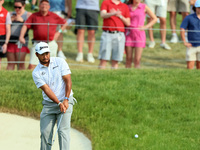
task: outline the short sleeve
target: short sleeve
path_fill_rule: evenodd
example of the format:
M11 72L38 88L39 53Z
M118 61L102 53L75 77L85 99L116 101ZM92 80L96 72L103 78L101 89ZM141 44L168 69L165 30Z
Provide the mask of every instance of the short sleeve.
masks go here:
M103 1L101 5L101 11L104 10L108 11L107 10L107 5L106 1Z
M10 13L8 11L6 18L6 24L12 24L11 17Z
M34 17L33 13L32 16L31 14L25 22L25 26L26 25L29 30L32 26L31 23L32 25L33 15Z
M39 88L47 83L44 82L44 80L42 80L40 76L39 71L33 71L32 76L34 81L37 88Z
M71 74L71 71L67 63L64 59L60 58L57 58L60 60L60 64L61 74L62 76L66 75Z
M57 24L61 24L61 25L66 23L66 20L62 18L56 14L54 14L55 16L56 21L57 19Z
M128 5L124 4L125 10L124 8L125 12L124 17L126 18L130 18L130 13Z
M189 21L189 17L187 15L184 20L182 22L180 28L182 28L187 29L188 27Z

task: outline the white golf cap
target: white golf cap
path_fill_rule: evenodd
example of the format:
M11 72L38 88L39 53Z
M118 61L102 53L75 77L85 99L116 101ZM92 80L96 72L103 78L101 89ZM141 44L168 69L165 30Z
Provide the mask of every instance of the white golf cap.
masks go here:
M36 46L35 48L35 52L39 54L44 54L42 53L50 52L49 45L47 43L43 42L39 42Z

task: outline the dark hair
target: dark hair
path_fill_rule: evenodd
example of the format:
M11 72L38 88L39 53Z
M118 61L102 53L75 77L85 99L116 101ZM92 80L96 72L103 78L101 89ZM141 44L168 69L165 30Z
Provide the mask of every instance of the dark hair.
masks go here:
M133 2L133 0L126 0L126 4L132 4Z
M23 5L25 5L25 0L16 0L13 2L19 2Z
M196 7L194 5L192 8L195 13L196 11Z

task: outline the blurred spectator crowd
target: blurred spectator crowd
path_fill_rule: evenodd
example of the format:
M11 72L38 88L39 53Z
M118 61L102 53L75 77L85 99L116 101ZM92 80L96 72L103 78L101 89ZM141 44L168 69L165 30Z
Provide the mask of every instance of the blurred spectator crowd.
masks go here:
M88 50L87 57L87 61L90 63L94 63L95 59L93 55L95 40L95 34L98 27L98 20L99 14L103 21L103 25L98 57L99 61L99 69L105 69L108 61L111 61L112 69L117 69L119 64L123 59L124 52L126 55L126 68L131 68L133 63L135 68L140 68L140 64L143 50L146 46L153 49L157 43L155 42L154 37L153 26L156 22L160 22L160 36L161 40L160 47L166 50L171 50L170 44L166 42L166 23L167 13L169 13L169 17L171 32L171 36L170 43L178 43L180 39L178 37L176 26L177 14L182 14L181 34L181 38L186 48L186 60L188 69L193 69L196 61L197 70L200 68L200 64L198 64L200 60L200 45L192 43L191 41L198 40L199 34L192 34L186 30L193 29L198 30L198 27L192 27L191 23L195 23L194 15L199 17L200 0L114 0L105 0L101 1L97 0L77 0L76 3L75 10L72 10L72 0L14 0L13 6L14 11L8 12L3 6L5 0L0 0L0 70L1 68L1 59L6 57L8 62L7 70L14 70L17 65L17 70L25 70L25 59L27 54L30 53L30 59L28 69L34 69L39 62L34 50L37 43L41 41L48 43L50 48L52 57L60 57L64 59L67 57L63 52L63 44L64 38L63 33L73 24L75 24L75 31L77 43L77 55L75 60L80 63L84 62L83 48L85 35L85 31L87 31ZM27 3L30 3L32 12L27 11L25 7ZM33 38L34 39L29 39L29 30L33 30ZM150 42L146 43L146 31L147 29ZM72 11L76 11L76 16L72 19ZM32 47L28 45L29 40L32 40ZM191 49L195 49L193 53L191 55Z

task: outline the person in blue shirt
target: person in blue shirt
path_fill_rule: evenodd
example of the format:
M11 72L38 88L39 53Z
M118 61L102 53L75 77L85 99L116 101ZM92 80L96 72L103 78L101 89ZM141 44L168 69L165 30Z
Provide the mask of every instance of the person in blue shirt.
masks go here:
M199 69L200 69L200 0L197 0L195 4L195 13L188 15L183 21L180 27L181 27L181 32L180 32L182 40L185 46L187 47L186 52L187 69L193 69L196 61L196 68ZM187 39L185 37L185 33L187 29L188 31L188 42Z

